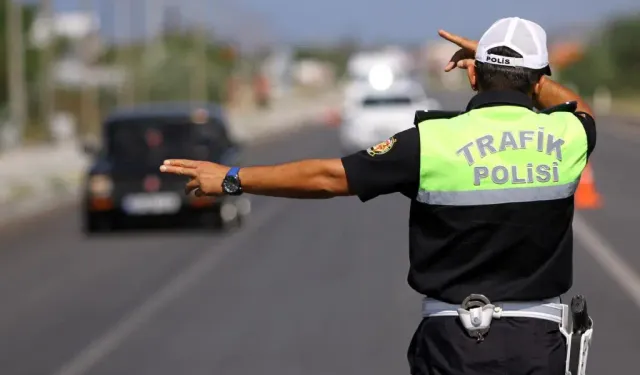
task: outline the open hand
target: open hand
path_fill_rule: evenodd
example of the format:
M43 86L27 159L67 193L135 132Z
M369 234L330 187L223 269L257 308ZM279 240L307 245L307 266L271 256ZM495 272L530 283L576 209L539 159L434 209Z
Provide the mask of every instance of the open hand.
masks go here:
M186 185L185 190L186 195L193 193L197 196L216 196L223 195L222 186L222 182L230 167L210 162L178 159L165 160L163 165L159 168L161 172L184 176L191 178Z
M460 48L451 58L449 62L445 67L445 71L448 72L456 68L465 69L474 64L476 49L477 51L478 42L450 33L444 30L439 30L438 34L444 39L453 43L460 47Z

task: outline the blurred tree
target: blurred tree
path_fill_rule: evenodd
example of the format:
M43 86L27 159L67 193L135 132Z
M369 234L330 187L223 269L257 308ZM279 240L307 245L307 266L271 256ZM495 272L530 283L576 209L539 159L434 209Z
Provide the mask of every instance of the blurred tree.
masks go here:
M21 3L23 8L23 27L25 46L25 63L26 67L25 72L27 83L34 80L38 71L38 57L37 50L33 48L29 42L29 31L36 17L36 5ZM7 56L8 51L7 41L6 2L10 0L0 0L0 52L3 56ZM0 107L6 105L8 98L8 94L7 57L0 59Z
M629 95L640 91L640 75L636 73L640 70L640 14L634 14L615 19L610 22L592 39L582 60L562 71L563 81L575 83L583 95L592 95L598 86L607 86L616 95Z
M152 101L181 101L190 99L189 79L193 71L193 60L189 58L195 49L195 38L192 30L173 28L164 37L160 47L148 56L144 55L145 49L143 43L123 46L124 45L115 45L110 47L101 59L102 63L110 64L115 62L116 53L118 49L127 49L134 56L133 60L137 62L136 66L132 67L137 80L144 80L148 89L148 95L145 99ZM206 46L206 68L208 99L214 101L225 101L228 81L238 60L233 48L229 45L210 38Z
M640 55L640 13L633 16L620 19L610 25L607 35L607 43L610 57L609 58L611 64L614 69L613 82L618 87L621 92L634 91L640 90Z

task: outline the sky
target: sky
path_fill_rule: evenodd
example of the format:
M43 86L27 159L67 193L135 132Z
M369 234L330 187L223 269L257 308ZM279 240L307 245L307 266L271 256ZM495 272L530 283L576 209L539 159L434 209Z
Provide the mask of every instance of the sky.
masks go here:
M355 36L364 42L405 42L412 43L436 39L438 29L443 28L476 39L496 20L502 17L517 16L537 22L549 32L570 28L573 24L594 24L612 15L640 11L640 0L537 0L533 1L513 0L458 1L436 2L432 0L325 0L318 1L302 0L53 0L56 10L73 10L90 1L96 1L103 17L105 29L114 29L109 3L132 1L136 3L136 25L141 33L145 26L140 15L146 1L152 1L156 10L162 8L162 4L179 4L184 15L219 29L223 34L236 35L243 34L285 43L325 42L349 35ZM159 11L151 20L153 28L159 24L160 16Z

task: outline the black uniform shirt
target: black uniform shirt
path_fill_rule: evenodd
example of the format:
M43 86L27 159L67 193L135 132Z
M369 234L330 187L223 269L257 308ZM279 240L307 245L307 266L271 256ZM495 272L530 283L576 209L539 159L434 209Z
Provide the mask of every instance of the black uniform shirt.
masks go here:
M574 207L573 197L558 200L475 206L447 206L427 205L416 202L420 175L420 141L418 127L395 134L395 142L383 152L372 155L366 150L342 158L350 190L364 202L381 195L399 192L412 200L410 214L410 266L408 282L419 293L451 303L459 303L471 293L483 294L493 301L535 300L556 297L566 292L572 284L572 223ZM526 95L515 92L488 92L476 95L468 104L467 111L488 106L509 105L533 108L532 100ZM594 150L596 141L595 119L584 113L575 113L583 125L587 136L588 156Z

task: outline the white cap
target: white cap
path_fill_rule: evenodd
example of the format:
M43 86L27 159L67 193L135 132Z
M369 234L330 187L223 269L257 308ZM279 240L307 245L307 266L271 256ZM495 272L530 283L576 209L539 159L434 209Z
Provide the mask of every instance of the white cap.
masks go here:
M484 63L533 69L542 69L547 68L547 74L551 74L549 66L546 33L542 27L534 22L516 17L500 19L496 22L484 33L479 42L475 57L476 61ZM501 56L487 53L489 50L496 47L508 47L524 57L518 58Z

